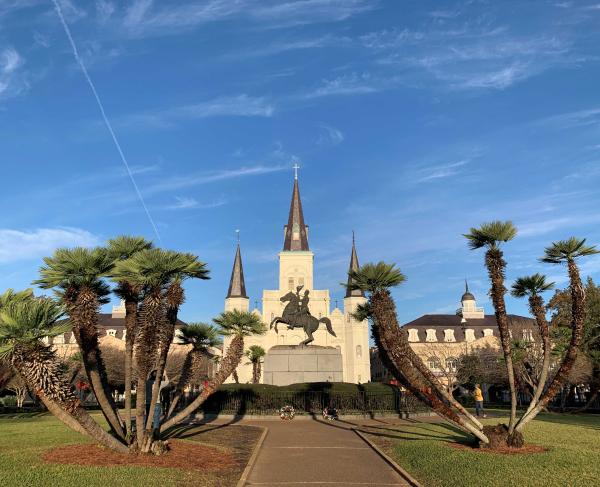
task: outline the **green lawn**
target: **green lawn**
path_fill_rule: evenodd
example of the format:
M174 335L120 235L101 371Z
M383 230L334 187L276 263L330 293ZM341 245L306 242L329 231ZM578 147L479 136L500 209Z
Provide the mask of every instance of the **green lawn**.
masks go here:
M373 433L370 437L412 475L427 487L448 486L482 487L487 486L545 486L570 487L600 485L600 416L586 415L579 416L547 414L540 416L525 429L525 441L548 448L546 452L528 455L506 455L469 451L453 448L450 444L464 441L464 435L443 424L427 423L416 423L404 426L382 427L369 430ZM506 421L501 418L485 420L491 425ZM506 412L496 412L500 415Z
M8 486L58 486L115 487L123 485L138 485L164 487L174 485L194 485L209 486L234 485L245 466L247 456L245 451L239 470L226 472L223 476L209 472L187 471L163 468L131 467L94 467L70 465L48 464L44 463L40 456L46 451L57 446L89 442L83 436L69 430L49 414L29 414L18 416L0 415L0 484ZM198 441L219 446L220 437L206 441L210 435L198 435Z

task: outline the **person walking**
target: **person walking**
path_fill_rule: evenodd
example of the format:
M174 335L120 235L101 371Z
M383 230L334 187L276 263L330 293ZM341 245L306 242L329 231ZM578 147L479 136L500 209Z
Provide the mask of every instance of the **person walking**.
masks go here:
M487 416L484 411L483 406L483 400L484 400L481 388L480 389L480 384L475 384L475 388L473 392L473 394L475 402L475 408L477 417L481 416L484 418L488 417Z

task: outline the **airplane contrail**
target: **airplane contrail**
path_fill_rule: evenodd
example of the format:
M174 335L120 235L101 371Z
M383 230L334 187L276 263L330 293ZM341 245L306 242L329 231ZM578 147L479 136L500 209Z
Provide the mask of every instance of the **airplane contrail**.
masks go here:
M105 112L103 104L98 94L94 84L79 54L75 43L65 19L58 0L52 0L57 13L72 48L73 54L83 73L89 85L94 96L102 116L104 122L110 134L124 166L141 204L154 231L160 243L163 243L157 227L150 213L133 175L129 164L124 154L120 144L114 132L111 124Z

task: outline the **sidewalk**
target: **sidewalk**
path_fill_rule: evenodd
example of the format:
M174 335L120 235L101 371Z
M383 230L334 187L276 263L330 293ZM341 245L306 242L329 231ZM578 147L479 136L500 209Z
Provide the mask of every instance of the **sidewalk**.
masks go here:
M346 486L350 487L367 486L409 486L387 463L350 429L352 425L338 422L310 421L278 421L244 421L245 424L253 424L268 428L268 432L246 486Z

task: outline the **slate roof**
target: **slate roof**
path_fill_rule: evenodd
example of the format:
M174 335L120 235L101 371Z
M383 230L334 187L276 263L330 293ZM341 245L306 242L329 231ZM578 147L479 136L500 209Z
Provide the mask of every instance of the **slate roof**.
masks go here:
M106 335L108 329L116 329L115 338L122 340L125 329L125 318L113 318L111 313L101 313L99 316L99 336L101 337ZM70 343L72 332L66 332L64 336L66 344ZM181 328L186 326L188 324L178 319L177 321L176 328Z
M418 329L419 342L425 342L427 329L435 329L437 341L444 342L444 329L453 329L456 341L463 341L465 338L460 316L455 315L427 314L403 325L403 330ZM495 315L486 315L481 319L468 318L464 326L465 329L474 329L475 340L483 337L483 330L487 328L493 330L494 336L498 337L498 330ZM511 325L523 327L537 327L535 320L531 318L511 314L507 316Z

